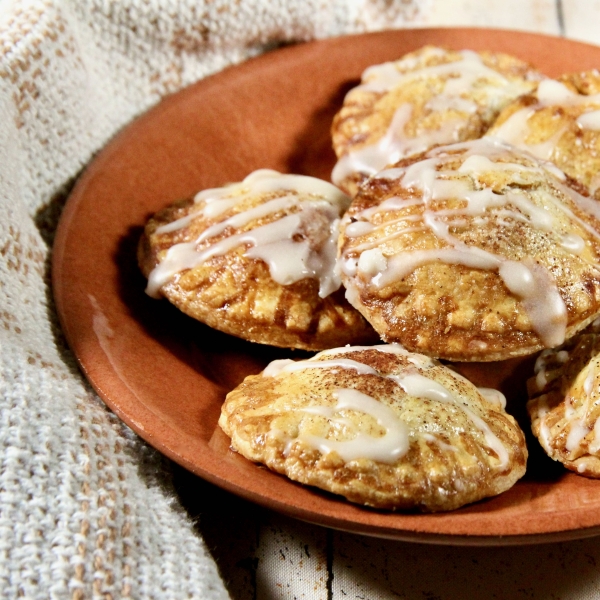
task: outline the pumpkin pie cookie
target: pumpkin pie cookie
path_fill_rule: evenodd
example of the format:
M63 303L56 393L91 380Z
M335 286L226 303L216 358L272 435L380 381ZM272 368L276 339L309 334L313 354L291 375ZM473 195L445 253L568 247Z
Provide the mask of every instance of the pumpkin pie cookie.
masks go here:
M182 311L216 329L251 341L275 346L316 350L351 343L368 343L378 338L366 321L344 298L336 263L336 250L339 220L349 203L349 198L330 183L306 176L281 174L270 169L253 172L240 183L203 191L194 197L164 209L148 221L138 249L138 261L148 280L147 292L154 297L165 297Z
M419 156L401 161L371 177L360 190L342 221L339 253L346 298L366 317L385 342L399 342L410 350L453 361L495 361L528 354L560 344L590 323L600 311L600 205L571 188L559 168L490 137L436 148Z
M528 383L529 399L527 407L531 420L533 432L548 455L555 460L564 464L566 468L582 475L600 479L600 323L596 322L564 345L556 349L544 351L536 361L535 375Z
M334 119L332 127L333 146L338 159L332 174L332 181L353 196L359 184L367 177L405 157L425 151L432 147L480 137L485 133L502 108L519 96L532 90L543 77L529 65L511 56L500 53L451 50L432 46L426 46L395 61L369 67L363 74L360 85L347 94L342 107Z
M525 473L527 453L523 432L498 400L502 395L479 389L460 375L430 358L408 352L397 344L366 347L347 347L324 351L305 361L278 360L272 363L260 374L249 377L228 395L223 406L219 424L231 440L232 448L250 460L259 462L295 481L341 495L353 502L383 509L413 509L429 512L450 510L508 490Z

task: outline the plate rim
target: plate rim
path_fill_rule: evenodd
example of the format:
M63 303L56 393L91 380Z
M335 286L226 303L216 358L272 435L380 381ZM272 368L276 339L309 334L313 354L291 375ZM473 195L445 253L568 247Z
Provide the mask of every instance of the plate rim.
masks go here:
M273 61L276 54L299 52L298 48L321 47L336 43L341 39L372 38L393 34L420 37L437 34L442 32L454 35L474 32L505 36L516 36L522 39L549 39L582 49L591 48L600 53L600 47L584 42L541 33L482 27L426 27L354 34L296 44L273 50L224 69L169 95L128 123L113 136L86 167L78 178L65 204L56 232L52 254L52 291L57 312L62 330L82 372L103 401L119 418L148 443L177 463L215 485L255 503L304 521L346 531L391 539L434 544L483 546L523 545L578 539L600 535L600 517L597 524L588 527L521 534L487 535L478 533L464 534L451 534L411 529L395 529L375 531L368 525L352 523L351 528L345 520L321 515L317 521L312 513L298 509L272 499L267 503L264 498L192 463L176 448L164 445L144 428L144 423L122 409L122 405L106 391L90 370L85 359L74 349L77 345L74 334L66 316L65 304L67 292L63 289L65 282L62 277L67 241L71 233L71 224L75 218L80 202L85 201L85 189L96 174L117 150L123 138L135 127L143 127L144 122L177 103L185 94L194 94L197 89L209 84L213 85L228 77L232 71L241 72L254 69L256 64L267 64ZM163 424L174 434L178 433L162 419ZM403 513L394 513L394 516L403 517Z

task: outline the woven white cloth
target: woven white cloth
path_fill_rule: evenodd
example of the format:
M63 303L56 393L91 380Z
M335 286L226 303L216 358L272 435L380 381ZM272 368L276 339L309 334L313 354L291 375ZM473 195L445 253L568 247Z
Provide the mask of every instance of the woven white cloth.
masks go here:
M212 559L173 490L168 461L146 445L105 408L80 373L58 327L49 283L51 243L66 191L81 169L119 128L163 97L213 72L285 42L303 40L412 24L424 6L416 0L180 0L43 0L0 0L0 573L0 598L197 598L209 600L229 597Z

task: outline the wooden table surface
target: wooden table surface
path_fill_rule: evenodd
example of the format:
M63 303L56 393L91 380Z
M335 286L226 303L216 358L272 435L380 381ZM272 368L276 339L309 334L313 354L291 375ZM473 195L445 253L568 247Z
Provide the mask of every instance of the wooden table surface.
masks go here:
M218 489L175 466L181 498L191 514L198 516L198 526L219 566L233 600L265 600L288 599L320 600L438 599L541 598L586 600L600 597L600 538L533 546L484 548L439 546L391 541L334 531L296 521L251 504ZM424 0L428 8L419 25L423 27L477 26L529 31L600 44L600 0Z

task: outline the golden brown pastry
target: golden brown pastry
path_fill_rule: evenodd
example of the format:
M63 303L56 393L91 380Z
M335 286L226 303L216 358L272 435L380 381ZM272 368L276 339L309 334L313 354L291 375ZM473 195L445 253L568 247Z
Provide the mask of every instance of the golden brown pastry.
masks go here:
M530 152L539 158L552 161L569 176L587 188L590 194L600 200L600 73L596 70L565 75L556 80L548 80L541 82L536 90L516 100L504 109L488 133Z
M433 149L417 158L403 160L365 181L342 221L339 253L343 280L349 301L362 312L385 341L401 343L410 350L455 361L494 361L529 354L546 347L555 347L587 325L600 311L600 222L591 212L599 213L599 205L566 185L562 172L550 164L491 138L486 138Z
M334 119L332 128L333 144L338 159L331 180L351 195L355 194L358 184L368 176L405 157L425 151L436 145L451 143L481 137L504 106L519 96L532 90L543 77L527 64L511 56L499 53L450 50L431 46L427 46L396 61L370 67L363 73L361 84L348 93L341 109Z
M367 347L347 347L324 351L305 361L278 360L271 363L262 374L247 377L239 387L229 393L223 406L219 424L232 441L232 447L248 459L262 463L293 480L342 495L353 502L385 509L417 509L423 511L451 510L509 489L525 472L527 451L523 434L514 420L503 408L501 394L478 389L463 377L429 358L408 352L397 344Z
M149 220L139 245L138 261L148 280L147 292L154 297L164 296L185 313L221 331L252 341L276 346L317 350L349 343L363 343L378 339L371 327L344 299L335 263L339 218L348 205L350 199L329 183L311 177L281 174L271 170L259 170L240 182L223 188L205 190L195 197L167 208Z
M535 376L527 383L530 399L527 405L532 424L532 429L546 453L553 459L562 463L570 470L589 477L600 478L600 323L596 322L582 333L576 336L566 344L556 349L544 351L536 361Z

